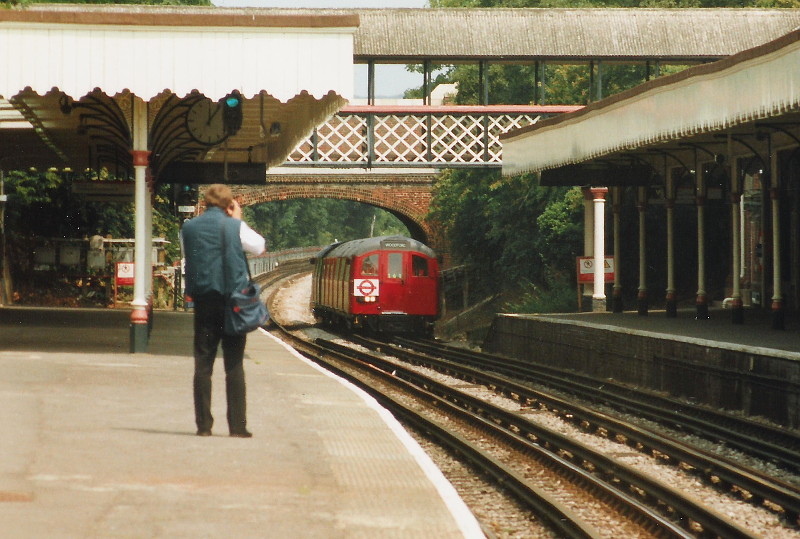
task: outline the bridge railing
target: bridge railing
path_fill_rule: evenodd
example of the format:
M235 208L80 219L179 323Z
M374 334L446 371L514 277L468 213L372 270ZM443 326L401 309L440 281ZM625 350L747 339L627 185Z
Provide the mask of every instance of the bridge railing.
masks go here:
M301 247L275 251L268 251L261 255L248 256L248 262L251 274L254 277L275 270L279 265L289 261L305 259L309 259L315 256L323 247Z
M310 138L295 149L284 166L320 166L337 168L354 167L364 168L387 167L423 167L444 168L502 166L502 150L498 136L510 130L526 126L553 115L575 111L583 107L554 105L544 106L510 105L468 106L376 106L347 106L327 122L314 130Z

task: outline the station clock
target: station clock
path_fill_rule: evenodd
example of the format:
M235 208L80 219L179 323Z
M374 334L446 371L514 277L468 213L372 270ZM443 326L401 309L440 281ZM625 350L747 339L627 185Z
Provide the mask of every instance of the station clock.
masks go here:
M211 146L219 144L226 138L227 134L224 122L224 104L212 101L204 98L193 104L189 109L186 115L186 128L193 139L200 143Z

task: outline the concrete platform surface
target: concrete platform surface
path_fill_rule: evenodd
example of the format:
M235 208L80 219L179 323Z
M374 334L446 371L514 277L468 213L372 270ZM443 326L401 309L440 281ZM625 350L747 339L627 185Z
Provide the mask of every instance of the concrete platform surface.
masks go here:
M696 319L694 309L685 309L678 312L678 317L668 318L664 311L651 311L647 316L641 316L634 311L619 313L604 312L536 315L542 318L571 321L613 331L639 331L652 336L676 340L691 341L714 348L722 348L734 350L750 350L758 353L791 359L800 360L800 317L792 313L787 314L785 318L784 329L773 329L771 312L755 309L745 309L744 320L743 324L732 324L731 311L723 309L710 310L708 319Z
M45 323L46 310L0 311L0 406L0 529L4 538L170 537L438 538L483 536L475 519L426 454L387 412L362 392L319 369L265 332L250 334L245 361L250 439L229 438L225 418L224 373L220 357L214 373L214 436L205 438L195 436L192 398L191 315L183 313L157 314L149 354L132 354L110 347L115 341L126 347L127 326L104 322L117 313L59 313Z

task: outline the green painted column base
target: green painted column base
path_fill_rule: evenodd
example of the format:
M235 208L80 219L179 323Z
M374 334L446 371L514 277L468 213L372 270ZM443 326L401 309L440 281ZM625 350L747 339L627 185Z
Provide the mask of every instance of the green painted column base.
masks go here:
M148 323L130 323L130 353L146 353L148 350L149 332Z

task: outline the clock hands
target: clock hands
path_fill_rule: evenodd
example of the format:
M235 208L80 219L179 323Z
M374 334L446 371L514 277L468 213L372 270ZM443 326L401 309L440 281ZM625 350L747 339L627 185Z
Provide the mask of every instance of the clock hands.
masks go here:
M211 125L212 121L219 111L221 107L218 104L215 108L212 102L209 105L209 114L208 119L206 125Z

